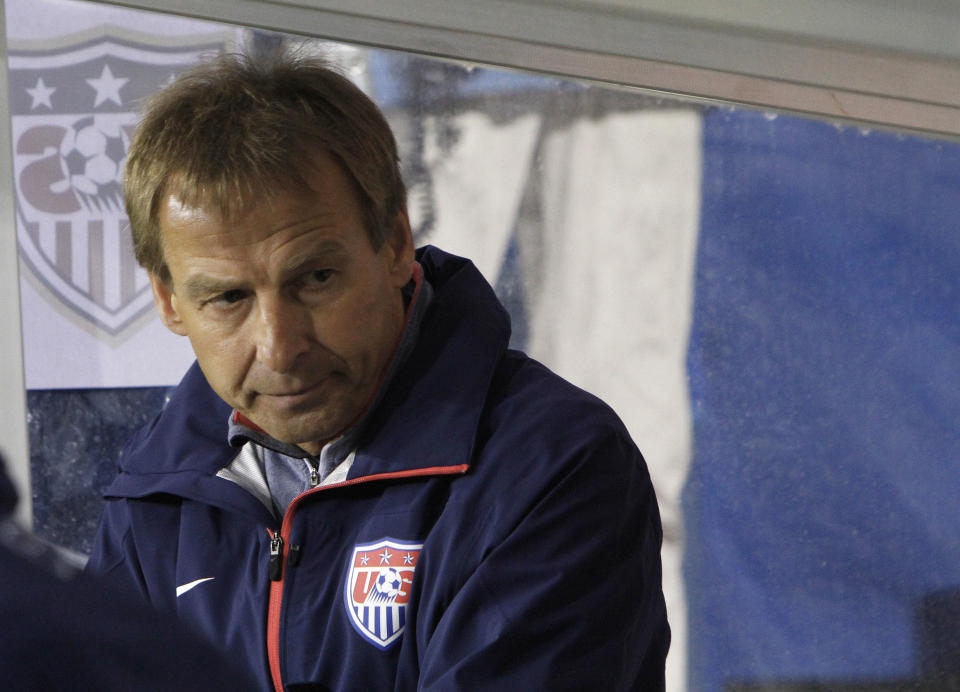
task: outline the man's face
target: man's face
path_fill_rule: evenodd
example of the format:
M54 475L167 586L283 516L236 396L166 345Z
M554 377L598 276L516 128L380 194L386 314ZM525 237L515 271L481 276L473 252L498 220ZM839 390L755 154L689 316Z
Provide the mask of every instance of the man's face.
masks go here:
M304 172L311 189L280 197L271 204L256 205L227 222L215 208L186 206L170 195L159 214L165 257L172 278L169 284L151 276L155 300L162 319L173 332L188 337L207 380L220 397L276 439L298 444L313 453L357 418L373 396L402 331L405 314L400 290L412 277L414 257L409 225L404 214L399 214L379 252L374 250L363 225L359 196L343 169L330 155L323 153Z

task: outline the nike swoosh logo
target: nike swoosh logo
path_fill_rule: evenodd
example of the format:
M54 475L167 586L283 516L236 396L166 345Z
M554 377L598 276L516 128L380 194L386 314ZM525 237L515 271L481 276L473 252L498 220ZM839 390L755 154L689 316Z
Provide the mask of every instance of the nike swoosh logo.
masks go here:
M214 579L214 577L208 577L195 580L191 582L181 585L176 588L176 597L180 598L179 597L185 593L191 590L200 584Z

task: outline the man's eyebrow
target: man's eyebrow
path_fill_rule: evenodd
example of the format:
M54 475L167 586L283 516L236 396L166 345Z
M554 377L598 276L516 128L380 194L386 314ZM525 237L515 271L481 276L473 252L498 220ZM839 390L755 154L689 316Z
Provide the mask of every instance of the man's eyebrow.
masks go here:
M182 291L185 298L193 300L197 300L211 295L215 295L236 288L235 282L224 279L218 279L211 277L200 275L195 275L185 280L182 285Z
M287 274L294 274L306 267L319 262L330 261L334 261L340 258L344 253L344 246L338 240L325 240L314 246L307 248L291 257L284 265L284 269Z

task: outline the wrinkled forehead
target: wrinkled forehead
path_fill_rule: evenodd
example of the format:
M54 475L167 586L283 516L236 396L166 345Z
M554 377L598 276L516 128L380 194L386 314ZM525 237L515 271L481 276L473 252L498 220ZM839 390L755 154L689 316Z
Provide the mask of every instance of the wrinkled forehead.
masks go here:
M260 208L273 209L281 198L310 194L310 186L303 174L302 166L292 165L286 168L256 177L241 175L210 180L198 180L185 173L171 174L154 205L154 218L159 222L161 215L168 204L174 203L181 207L197 209L218 217L227 223Z

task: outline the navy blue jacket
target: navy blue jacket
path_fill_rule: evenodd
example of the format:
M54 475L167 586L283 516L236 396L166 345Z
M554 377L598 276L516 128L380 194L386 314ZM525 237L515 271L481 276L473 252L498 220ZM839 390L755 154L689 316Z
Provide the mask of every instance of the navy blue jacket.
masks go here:
M147 607L140 601L127 600L59 559L49 547L8 520L17 498L0 462L0 623L0 689L22 692L53 692L71 690L123 691L127 690L207 692L218 690L240 691L254 689L252 680L223 661L221 653L169 616Z
M417 257L435 292L414 350L394 376L366 424L347 482L311 489L295 499L279 522L261 500L218 473L239 455L227 442L227 422L232 410L213 393L195 364L158 418L135 436L123 453L120 475L108 490L108 501L91 560L91 569L131 588L159 607L176 611L259 674L263 688L352 690L661 689L669 635L661 587L659 514L645 463L620 420L603 402L571 385L520 352L508 350L509 317L471 262L428 248Z

